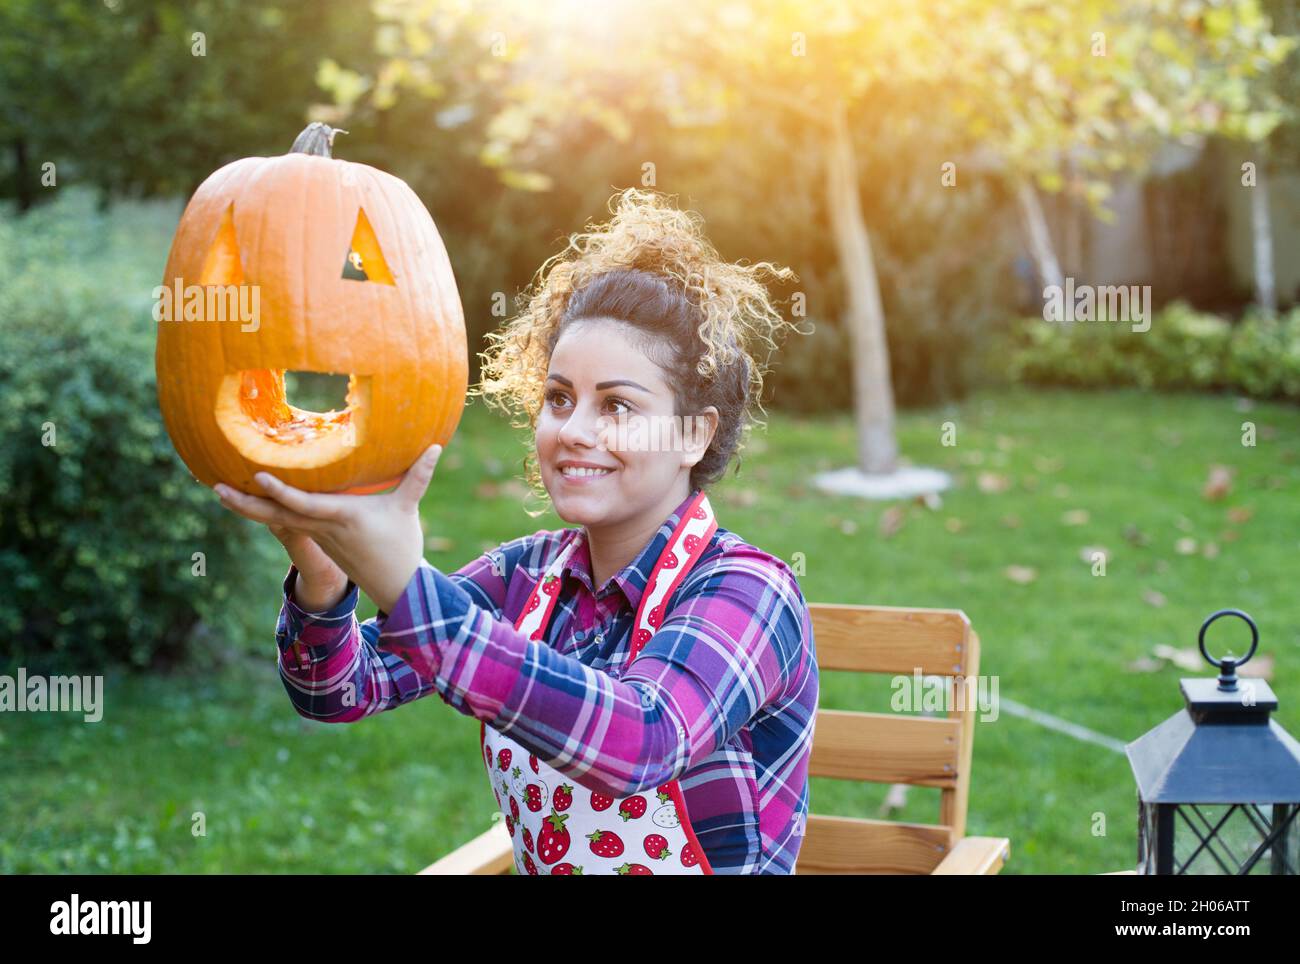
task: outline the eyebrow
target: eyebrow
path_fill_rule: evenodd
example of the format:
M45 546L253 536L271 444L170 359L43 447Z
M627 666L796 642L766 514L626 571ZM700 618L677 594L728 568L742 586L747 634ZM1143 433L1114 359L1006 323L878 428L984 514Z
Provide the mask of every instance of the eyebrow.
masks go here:
M594 388L598 391L619 386L625 386L632 387L651 395L655 394L653 391L633 381L624 379L619 379L597 383ZM549 374L547 380L555 380L572 389L574 384L564 376L556 374Z

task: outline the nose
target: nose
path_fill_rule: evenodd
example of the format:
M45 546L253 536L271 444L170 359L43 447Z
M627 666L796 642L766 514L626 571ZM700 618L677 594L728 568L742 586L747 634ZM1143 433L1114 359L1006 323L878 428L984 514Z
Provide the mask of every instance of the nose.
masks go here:
M563 447L572 448L603 448L600 427L601 422L598 414L586 405L576 405L558 433L558 440Z

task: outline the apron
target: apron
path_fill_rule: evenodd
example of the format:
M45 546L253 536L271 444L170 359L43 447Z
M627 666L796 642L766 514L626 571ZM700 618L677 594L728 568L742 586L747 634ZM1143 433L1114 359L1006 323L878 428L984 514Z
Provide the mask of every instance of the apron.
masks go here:
M617 799L575 784L572 778L548 765L516 741L481 722L481 749L492 787L512 840L516 870L521 875L614 875L714 874L688 818L677 779L649 791ZM704 492L688 505L652 570L637 611L626 669L659 627L673 592L705 551L718 525ZM535 588L514 627L532 640L542 640L557 603L563 567L583 535L579 531L553 562Z

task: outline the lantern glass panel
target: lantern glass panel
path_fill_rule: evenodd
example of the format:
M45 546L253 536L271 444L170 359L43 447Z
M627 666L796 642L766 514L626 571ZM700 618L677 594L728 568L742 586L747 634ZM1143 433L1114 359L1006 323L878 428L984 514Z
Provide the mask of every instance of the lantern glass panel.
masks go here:
M1295 823L1296 807L1248 804L1185 804L1175 807L1174 859L1177 873L1210 875L1239 874L1296 874L1300 869L1300 828ZM1285 828L1275 836L1272 831L1279 823Z

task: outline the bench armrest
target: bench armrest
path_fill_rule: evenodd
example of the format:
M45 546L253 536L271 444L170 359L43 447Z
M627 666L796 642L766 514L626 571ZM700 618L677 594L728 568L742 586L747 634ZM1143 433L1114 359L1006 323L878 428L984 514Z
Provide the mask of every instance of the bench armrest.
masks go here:
M998 873L1009 856L1010 842L1008 838L979 837L965 837L958 842L934 870L931 874L956 875L989 875Z
M491 828L418 872L422 875L496 875L510 873L514 867L513 846L503 820L496 820Z

